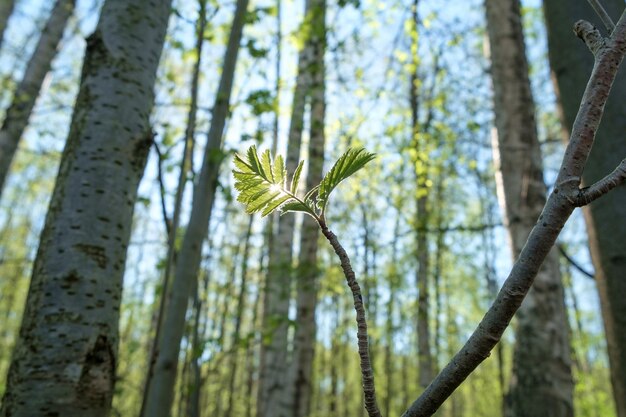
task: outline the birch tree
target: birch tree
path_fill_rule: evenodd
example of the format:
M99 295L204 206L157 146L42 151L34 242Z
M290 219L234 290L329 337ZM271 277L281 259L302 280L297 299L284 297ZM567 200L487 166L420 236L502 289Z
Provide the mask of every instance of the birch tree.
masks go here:
M496 181L513 256L519 254L546 201L546 188L543 178L543 164L534 113L535 109L531 92L521 19L519 0L487 0L485 4L491 56L496 128L493 132L492 144L497 172ZM506 397L505 408L507 416L573 416L573 381L571 373L569 330L560 271L558 254L554 248L547 257L537 275L533 285L517 314L516 342L510 391Z
M54 5L49 18L41 34L35 49L28 63L22 79L14 93L13 99L6 111L5 117L0 130L0 196L1 196L11 163L17 150L21 138L28 124L29 119L42 86L45 77L50 70L52 61L56 54L69 18L72 14L75 6L75 0L57 0ZM3 11L0 7L0 17ZM0 32L4 29L0 26Z
M419 294L417 304L417 342L419 377L419 385L424 389L433 378L433 360L430 347L429 300L430 253L428 243L428 235L425 231L429 219L428 200L428 181L427 152L425 140L429 122L421 123L420 118L420 107L422 100L420 96L419 57L419 15L418 11L419 1L414 0L412 4L411 39L411 58L412 62L410 75L409 100L411 115L411 149L414 153L412 160L414 165L415 181L415 199L416 207L414 225L416 240L415 256L418 266L415 277Z
M147 9L145 2L137 0L106 0L96 30L88 39L79 92L54 191L41 237L18 341L13 356L0 415L18 417L49 415L92 417L109 416L114 386L117 357L119 312L125 259L137 189L153 139L149 118L154 99L153 88L171 6L170 0L154 0Z
M278 218L276 235L272 238L272 243L269 255L268 268L263 296L262 336L257 404L257 417L288 417L290 412L290 396L287 385L289 374L289 367L287 362L288 334L288 314L292 281L293 241L295 222L294 216ZM304 47L298 55L298 70L293 97L288 137L286 166L292 173L297 166L300 156L305 107L307 95L311 83L310 68L312 64L312 47L309 39L305 39ZM314 29L310 21L312 14L312 0L307 0L305 4L305 20L302 32L307 36Z
M4 34L6 30L7 24L15 6L16 0L0 0L0 47L2 46L4 38Z
M613 171L588 187L581 188L581 178L602 117L607 98L621 62L626 52L626 12L623 12L610 37L603 37L597 29L587 21L579 20L574 26L574 31L586 44L595 58L594 65L577 114L554 188L550 194L545 205L509 275L494 302L466 343L432 382L417 400L408 408L402 417L419 417L432 415L477 366L487 358L523 301L543 263L548 257L561 230L575 208L589 204L626 182L626 159L622 160Z
M232 338L232 350L228 367L230 375L228 377L228 400L227 407L224 413L224 417L231 417L233 413L236 389L235 385L240 359L239 348L242 340L241 333L241 328L247 294L248 278L248 267L250 259L250 243L254 216L250 216L245 235L243 252L241 260L241 279L237 296L237 306L234 318L234 328Z
M171 227L169 228L167 249L162 288L162 293L167 294L174 264L176 249L176 237L179 229L183 197L192 163L192 153L196 128L196 122L198 107L198 95L200 74L205 28L207 22L206 9L206 0L198 0L199 15L196 27L196 41L195 48L196 58L193 66L190 90L190 101L184 138L183 152L179 168L178 180L174 200L174 205L171 217ZM156 318L154 339L150 348L150 358L144 386L146 392L149 385L157 355L157 342L160 337L160 333L167 297L161 297ZM143 395L140 415L143 415L146 405L147 396Z
M317 253L318 249L319 229L313 218L305 216L302 223L300 239L300 250L296 278L297 295L296 300L296 326L294 338L293 359L290 386L293 392L291 402L292 411L290 415L294 417L308 417L311 407L313 363L316 341L316 320L315 315L319 282L318 259ZM310 40L312 55L311 59L310 112L310 130L308 150L308 168L305 188L311 189L321 182L323 175L325 140L325 69L326 33L326 0L311 0L310 23L311 27Z
M222 147L224 127L229 113L229 106L237 60L249 0L238 0L236 6L228 42L224 57L223 68L212 112L212 117L202 165L193 192L193 199L190 217L176 263L171 289L167 295L168 299L164 314L160 336L157 342L157 356L153 375L148 385L143 416L148 417L169 416L173 401L180 349L188 303L197 279L200 266L203 243L207 236L217 185L217 179L222 158Z
M626 279L626 244L626 190L621 186L600 202L594 202L583 210L589 238L590 248L600 300L609 357L612 386L618 417L626 417L626 320L626 302ZM558 97L564 138L569 138L570 130L577 113L586 77L593 65L593 60L580 42L571 36L571 24L581 16L593 16L594 10L585 1L565 3L553 0L544 0L544 8L548 34L549 57ZM617 139L626 131L626 109L622 98L626 96L626 73L622 70L618 75L605 109L605 120L598 132L596 141L583 176L583 184L592 184L620 161L626 154L626 142ZM622 0L602 0L610 16L617 16L625 6ZM597 19L596 26L603 27L602 19Z

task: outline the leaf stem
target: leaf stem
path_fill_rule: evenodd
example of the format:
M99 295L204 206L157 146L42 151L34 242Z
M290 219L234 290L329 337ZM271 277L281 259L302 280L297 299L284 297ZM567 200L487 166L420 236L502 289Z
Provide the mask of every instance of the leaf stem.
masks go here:
M320 227L323 222L324 224L324 219L323 214L319 217L312 208L304 201L298 197L289 190L285 189L287 188L282 188L281 192L282 191L290 197L294 199L308 209L307 213L313 217L320 225Z
M354 308L356 312L358 348L362 378L365 406L365 408L368 413L369 417L382 417L377 404L375 391L374 376L369 351L369 339L364 305L360 287L358 283L349 258L345 250L339 242L335 234L329 230L324 220L316 216L319 225L324 235L330 243L340 260L342 269L348 285L352 292L354 303Z

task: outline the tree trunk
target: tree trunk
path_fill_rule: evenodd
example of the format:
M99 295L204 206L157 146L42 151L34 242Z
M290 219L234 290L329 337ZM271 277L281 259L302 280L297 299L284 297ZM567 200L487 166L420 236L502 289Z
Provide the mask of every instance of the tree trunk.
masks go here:
M261 344L259 337L259 332L254 332L255 337L246 344L246 372L247 376L245 386L245 417L251 417L253 414L253 403L256 396L254 395L255 383L254 373L258 367L256 358L261 355L256 355L257 350L257 346ZM259 312L261 304L261 278L256 282L256 291L252 308L252 316L250 322L251 331L260 327L259 320ZM266 252L261 250L259 260L260 272L265 264ZM258 276L263 276L259 272ZM258 384L255 385L258 389Z
M296 280L297 289L296 310L297 314L294 341L292 371L290 384L293 394L291 401L292 410L290 415L294 417L309 417L311 405L313 364L317 331L315 315L319 282L318 259L317 255L319 235L319 227L312 217L304 216L301 231L299 261ZM325 139L325 64L324 59L326 47L326 0L310 0L310 19L312 30L310 41L312 52L310 98L311 116L308 155L308 168L305 189L310 190L322 181L323 174Z
M519 0L486 0L486 13L491 51L496 123L493 140L494 158L497 170L498 191L504 204L503 211L514 257L520 253L546 202L546 187L543 181L543 165L537 133L524 43ZM511 384L505 406L506 416L567 417L573 415L573 382L571 372L569 333L557 253L553 249L547 257L517 315L518 323Z
M220 163L223 158L221 150L223 131L229 111L229 105L238 53L248 4L248 0L238 0L223 63L223 70L213 108L211 125L208 135L201 171L194 189L191 214L176 263L174 278L165 311L161 334L158 344L154 375L149 384L144 417L168 417L172 406L180 346L184 328L185 316L190 296L196 282L201 261L202 246L207 235L216 189Z
M208 271L204 270L201 274L202 278L202 294L199 286L195 292L195 296L193 308L194 314L194 321L192 333L191 348L191 358L189 363L190 369L189 382L189 392L187 400L186 417L201 417L201 393L205 379L202 374L202 356L204 352L204 343L203 341L207 326L206 319L202 320L202 318L207 316L205 309L207 303L210 280L210 275Z
M341 415L338 411L338 405L340 397L339 390L339 374L338 363L344 357L340 356L338 358L334 356L339 353L341 340L338 330L341 325L341 313L342 305L339 301L339 296L336 294L331 294L331 305L335 307L333 324L334 326L331 333L331 343L330 347L331 353L328 360L330 371L330 386L328 410L328 417L337 417Z
M481 232L482 249L484 256L485 284L487 299L487 305L493 302L497 296L498 290L495 262L496 262L497 251L493 229L486 227ZM475 171L479 192L480 212L482 213L483 223L486 226L496 224L495 218L497 210L496 204L492 198L492 184L488 180L493 177L487 177L477 170ZM506 388L504 368L504 341L501 340L496 347L496 357L498 373L498 379L500 392L499 399L499 409L504 411L504 400L507 388Z
M202 379L200 359L201 354L199 348L202 344L200 331L201 317L203 310L203 303L199 293L196 293L193 305L193 326L191 338L190 356L188 360L189 372L188 378L183 378L183 384L187 385L186 390L188 390L186 397L185 406L186 413L178 412L179 416L185 415L189 417L200 417L200 393L202 386ZM184 396L185 390L181 390L181 403Z
M446 349L447 357L454 357L456 350L457 352L460 336L460 330L456 321L456 317L460 314L454 307L452 297L445 297L446 327L447 348ZM465 407L465 396L463 391L459 390L452 395L448 401L448 411L450 417L461 417L465 415L464 411ZM443 275L444 282L442 284L445 293L449 295L453 293L453 284L451 277Z
M96 30L88 39L80 88L54 191L39 245L21 329L8 378L8 385L0 415L16 417L47 415L93 417L108 416L111 408L117 358L119 313L124 267L137 189L153 139L149 118L154 99L153 88L171 6L170 0L153 1L149 9L139 0L106 0Z
M184 193L187 183L187 179L192 163L192 153L196 128L199 76L204 39L204 34L206 23L206 0L199 0L199 15L196 30L196 43L195 48L196 54L191 81L190 102L185 133L183 153L180 165L177 188L175 193L173 213L171 219L171 225L169 229L166 259L161 294L167 294L169 290L169 283L174 263L176 251L176 238L180 222L181 207ZM144 385L144 394L147 390L152 376L157 354L157 343L159 339L167 297L162 296L159 301L159 305L155 320L155 334L150 347L150 357ZM140 416L144 415L147 396L143 394Z
M26 265L23 261L21 266L17 266L14 271L6 270L6 261L13 256L11 249L11 241L23 242L22 233L17 232L21 230L30 230L32 226L31 220L20 221L16 212L19 212L18 202L26 198L27 192L27 187L19 187L13 194L6 207L4 221L0 233L0 244L3 249L0 253L0 266L2 267L3 281L0 290L0 304L4 318L2 328L0 332L0 375L6 375L6 368L9 365L14 336L17 332L15 328L16 324L10 325L17 320L11 318L20 309L15 307L18 289L20 288L19 282L25 275L23 270ZM20 256L26 248L22 247L20 252Z
M434 352L433 365L434 373L439 373L439 367L438 360L441 356L440 329L440 318L442 314L441 285L444 263L444 255L447 249L445 242L444 220L446 212L445 186L446 173L444 168L440 165L438 171L440 174L436 184L433 207L433 210L436 214L435 225L437 229L435 243L435 248L433 274L433 284L435 292L434 296L435 306L435 312L434 317L435 325L433 331Z
M276 46L275 69L275 91L274 112L271 154L276 156L279 136L280 118L280 102L282 81L281 76L282 52L282 0L276 0L276 33L275 38ZM279 213L273 213L268 217L264 233L264 245L265 249L262 253L261 262L261 270L266 265L264 260L269 259L269 253L274 253L275 248L275 231L280 215ZM250 361L248 368L247 391L248 394L247 398L246 417L252 416L252 392L254 387L253 374L254 366L253 359L255 348L248 346L247 361ZM260 414L260 410L264 407L262 395L261 376L261 364L262 360L259 360L259 376L257 382L256 408L257 414ZM254 319L252 325L256 329L256 320L261 297L265 303L267 291L260 289L255 298ZM265 335L263 323L261 324L259 357L263 356L265 341ZM267 285L267 279L269 268L269 264L260 276L265 276Z
M238 370L239 360L239 351L241 340L241 327L246 300L247 288L248 284L247 281L250 247L250 242L254 216L250 216L245 235L243 255L241 261L241 281L237 298L237 307L234 326L231 351L230 353L228 370L229 370L227 394L228 398L227 407L223 417L231 417L233 413L235 393L235 384Z
M186 403L190 397L191 391L190 364L193 360L192 356L194 355L193 347L190 341L193 337L193 330L188 326L186 326L184 337L185 343L181 350L184 352L183 357L183 367L179 371L178 380L183 382L179 385L179 389L177 395L177 401L176 412L174 412L170 415L177 417L181 417L185 416L184 412ZM195 304L193 309L194 315L193 317L194 327L197 322L195 314Z
M4 37L4 33L5 33L8 21L13 11L16 1L14 0L0 0L0 47L2 46Z
M416 251L415 255L418 263L416 274L416 282L418 289L417 322L417 335L419 378L419 385L423 390L429 385L433 378L433 360L430 348L429 303L429 257L428 236L425 230L428 223L428 192L427 188L428 176L426 164L427 160L423 131L428 129L420 125L419 118L419 95L418 86L419 82L418 67L418 27L419 23L418 6L418 0L414 0L412 7L413 32L411 34L411 52L413 63L413 67L410 77L410 85L411 129L412 135L411 139L415 152L414 165L416 180L416 215L415 219Z
M226 347L226 340L227 318L231 317L230 308L231 303L230 300L234 299L232 292L234 279L230 279L225 282L221 289L223 293L222 301L223 307L216 312L219 318L218 331L218 335L215 341L220 352L219 355L213 355L212 362L212 367L213 371L211 373L216 385L222 389L228 379L227 374L235 375L236 369L228 367L226 372L223 371L224 367L221 366L222 361L226 362L229 357L236 357L236 346L233 344L229 351ZM238 241L233 248L231 264L227 276L235 278L239 263L241 250L241 246ZM214 401L215 405L215 410L214 415L225 415L222 411L225 395L218 395ZM232 392L229 392L228 403L232 398ZM241 261L242 265L244 261L242 257Z
M295 216L278 217L277 235L273 239L272 249L269 254L269 263L264 292L262 326L262 337L259 384L257 406L257 417L288 417L290 412L290 393L287 385L289 370L287 359L288 331L288 315L292 276L293 239L295 224ZM286 166L287 172L294 172L299 161L306 97L311 82L309 74L312 52L310 43L307 39L305 48L298 55L298 71L294 93L288 139ZM305 17L310 15L312 0L306 0Z
M6 112L5 118L0 129L0 194L1 196L11 163L17 150L18 144L28 124L29 119L42 86L45 76L49 72L53 58L55 57L68 20L74 10L75 0L57 0L46 24L42 31L34 52L28 63L22 79L16 90L12 101ZM3 6L0 6L0 16L2 16ZM1 34L4 27L0 27ZM0 0L0 4L6 3Z
M386 326L385 363L386 389L383 406L385 416L391 416L392 403L392 399L396 391L394 381L394 347L393 349L395 332L394 321L394 313L396 302L396 292L399 290L401 282L401 273L399 270L399 265L398 242L400 238L400 218L401 214L399 206L395 206L397 212L395 217L393 233L391 262L388 274L389 298L386 307Z
M622 160L614 170L597 182L588 187L580 188L582 175L598 129L610 90L626 51L626 9L618 21L612 34L607 39L589 22L580 19L574 26L574 33L583 40L595 57L595 63L586 88L555 182L555 188L550 194L537 222L532 228L528 238L495 300L468 340L417 400L404 412L406 417L428 416L434 413L454 391L490 354L529 292L543 264L550 254L558 236L575 208L587 205L626 182L626 160ZM511 36L506 32L505 39Z
M583 208L589 239L590 250L595 272L606 336L613 392L619 417L626 417L626 319L626 279L626 244L626 188L619 187L605 197L602 202L595 202ZM557 0L544 0L544 10L548 33L549 58L559 102L564 136L569 137L570 128L573 124L589 73L593 65L593 58L585 47L571 32L571 27L576 20L584 18L602 27L592 8L585 1L564 3ZM626 142L621 139L626 129L626 108L622 100L626 95L626 70L622 67L613 85L613 91L605 106L603 122L599 129L583 175L583 184L590 185L612 170L626 154ZM603 0L602 4L612 16L618 17L624 8L623 0Z

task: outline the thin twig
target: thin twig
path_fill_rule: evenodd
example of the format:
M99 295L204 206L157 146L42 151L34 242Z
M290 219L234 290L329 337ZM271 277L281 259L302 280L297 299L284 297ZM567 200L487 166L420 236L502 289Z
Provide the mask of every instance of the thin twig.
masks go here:
M345 276L348 286L352 292L354 304L354 308L356 312L357 330L358 348L362 377L365 407L370 417L382 417L377 404L375 391L374 376L369 351L369 339L364 305L361 291L354 272L351 266L350 260L345 250L339 242L335 234L330 231L323 220L317 219L322 232L330 243L341 262L341 266Z
M615 28L615 24L609 15L598 0L588 0L589 3L600 18L610 34L612 33Z
M471 225L452 225L436 227L430 227L426 226L422 227L414 227L406 230L399 233L398 237L405 237L414 234L415 232L424 233L434 234L454 232L481 232L488 229L492 229L504 226L499 221L498 223L494 223Z
M158 157L157 169L157 177L159 185L160 193L160 198L162 214L165 225L167 235L170 236L171 234L171 223L170 218L167 213L165 198L166 191L164 183L163 171L162 167L163 159L163 155L157 143L153 141L153 145Z
M567 252L563 244L559 243L557 247L560 253L565 259L567 261L577 270L589 278L594 279L595 279L595 275L585 269L572 258Z
M581 189L577 201L578 206L583 206L588 204L620 185L626 181L626 158L615 168L615 170L603 178L587 188Z

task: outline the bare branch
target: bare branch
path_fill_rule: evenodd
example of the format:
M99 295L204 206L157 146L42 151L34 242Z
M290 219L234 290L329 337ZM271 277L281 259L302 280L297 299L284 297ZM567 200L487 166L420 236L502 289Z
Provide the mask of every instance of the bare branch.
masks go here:
M345 250L339 242L335 234L329 230L325 223L321 220L317 219L319 225L324 235L327 239L340 259L341 265L343 271L349 287L352 292L354 303L354 308L356 312L358 348L360 359L364 398L365 407L368 413L369 417L382 417L377 404L374 380L374 376L369 351L369 339L364 305L360 287L357 281L348 256Z
M598 40L599 32L588 22L580 21L575 24L575 31L589 46L595 56L595 64L581 101L581 105L573 125L570 138L557 179L555 184L563 184L562 188L555 188L555 193L562 191L571 192L570 197L574 197L579 193L574 178L581 178L588 156L594 141L595 137L611 87L619 66L626 52L626 14L622 14L617 26L610 38Z
M626 158L615 168L615 170L600 180L589 187L580 189L576 204L580 207L588 204L622 184L626 181Z
M157 177L159 185L160 195L161 209L166 231L167 235L170 236L171 234L171 223L170 218L167 212L166 204L165 199L166 191L164 183L163 168L163 155L157 143L153 141L153 145L158 157L157 169Z
M626 52L626 13L624 11L610 39L600 41L588 23L580 22L576 23L576 33L583 38L594 51L595 65L586 88L556 182L557 186L550 195L547 202L520 255L493 304L463 347L403 415L403 417L424 417L431 416L480 363L484 361L498 342L529 290L543 262L554 245L561 230L576 206L576 199L580 192L579 186L581 177L599 125L607 98L619 66Z
M609 15L598 0L588 0L589 3L600 18L607 29L610 35L615 28L615 24Z
M568 254L563 244L558 242L557 247L561 255L577 270L587 277L593 279L595 279L595 275L585 269Z
M605 39L600 33L598 29L589 22L584 20L579 20L574 26L574 32L580 39L584 41L587 46L594 55L597 55L598 51L602 49L605 45Z

